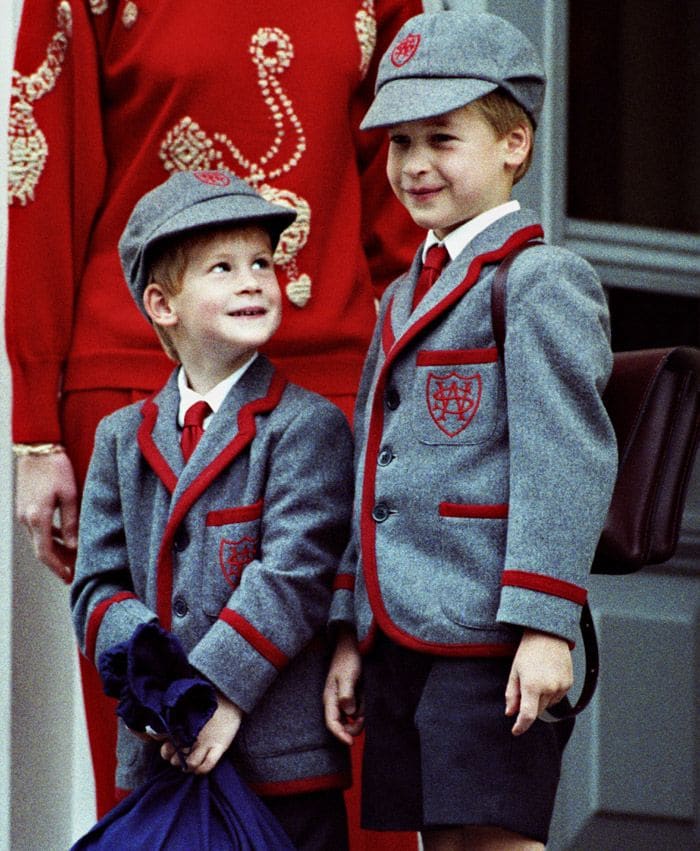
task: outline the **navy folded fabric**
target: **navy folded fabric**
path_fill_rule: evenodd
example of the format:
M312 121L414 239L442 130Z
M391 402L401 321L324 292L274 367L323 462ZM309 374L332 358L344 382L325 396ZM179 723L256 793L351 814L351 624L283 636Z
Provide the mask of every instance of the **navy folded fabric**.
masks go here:
M148 725L157 733L167 735L179 749L189 748L195 741L199 732L215 711L217 704L215 692L211 684L193 669L176 637L153 622L139 625L129 641L118 644L101 654L98 667L106 695L119 699L117 713L131 729L143 732Z
M166 763L161 771L135 790L72 846L71 851L86 849L148 851L215 851L222 848L246 851L294 851L294 847L273 815L241 780L232 764L224 756L209 774L199 776L186 773ZM193 669L176 637L153 622L138 626L130 640L115 646L101 655L98 665L106 694L119 699L117 712L129 727L142 732L148 725L157 732L168 736L178 749L184 765L184 750L191 746L218 705L213 686Z
M217 851L224 849L239 851L294 851L294 847L268 809L243 783L229 761L221 760L209 775L198 776L186 774L170 766L133 792L72 846L71 851L128 849L132 851Z

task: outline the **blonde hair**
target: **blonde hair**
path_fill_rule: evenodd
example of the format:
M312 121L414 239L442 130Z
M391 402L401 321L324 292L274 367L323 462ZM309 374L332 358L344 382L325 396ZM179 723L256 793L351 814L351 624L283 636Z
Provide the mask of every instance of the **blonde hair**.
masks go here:
M527 157L514 173L513 184L517 183L527 172L531 164L533 154L535 129L531 119L526 112L507 92L499 88L475 100L472 104L482 116L495 131L499 139L504 137L519 124L524 123L530 128L532 141Z
M149 261L148 284L155 284L162 289L166 295L171 296L178 294L183 287L184 275L191 249L191 235L184 238L173 237L165 240L156 246ZM164 350L170 359L179 363L180 359L173 342L167 330L154 321L152 321L155 332L159 339Z

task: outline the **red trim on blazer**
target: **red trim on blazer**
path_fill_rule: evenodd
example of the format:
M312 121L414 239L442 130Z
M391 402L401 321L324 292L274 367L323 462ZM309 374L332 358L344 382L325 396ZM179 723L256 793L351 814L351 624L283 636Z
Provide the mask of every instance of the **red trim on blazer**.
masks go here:
M344 590L354 591L355 585L355 574L342 573L344 574L337 574L334 580L333 587L333 591Z
M435 366L458 365L492 363L498 361L498 351L496 347L489 348L466 350L425 350L419 351L416 360L416 366Z
M531 240L545 237L541 225L532 225L522 229L511 235L501 247L493 251L478 256L472 261L462 282L452 290L439 302L412 324L395 344L390 354L392 359L410 342L423 331L426 326L430 325L435 318L462 298L467 291L477 282L482 268L489 263L497 263L510 253L513 249Z
M238 429L233 439L208 466L201 471L190 485L180 496L172 511L163 534L157 562L156 591L156 613L163 628L170 631L172 622L173 561L172 549L177 530L192 506L208 488L217 476L252 442L256 433L255 416L273 410L279 402L288 382L276 369L272 374L266 396L250 401L239 410L237 424ZM144 440L138 444L146 449L143 455L159 476L159 470L153 466L161 456L151 437L157 416L157 407L154 402L155 415L149 413L149 429L146 434L144 421Z
M413 638L406 633L396 629L391 631L386 630L386 635L396 643L418 652L423 652L446 657L511 658L515 655L518 646L517 642L513 643L473 644L456 644L450 645L425 642ZM358 645L358 649L361 655L366 655L371 651L379 631L376 621L373 620L367 635Z
M391 619L383 601L376 563L376 526L371 517L375 499L376 464L365 464L360 515L360 540L368 598L379 628L395 642L414 649L449 656L488 655L512 655L513 645L442 644L419 639L397 626ZM441 314L451 307L465 295L477 282L484 265L501 260L516 247L528 241L543 236L541 225L533 225L522 229L511 235L498 249L478 256L471 263L462 282L454 288L436 305L418 319L395 343L387 355L379 373L371 403L371 415L366 444L365 458L377 458L382 439L385 395L393 362L408 344Z
M376 620L373 616L367 634L363 640L358 642L358 649L360 653L364 655L371 649L375 642L378 631Z
M583 606L587 598L587 590L572 583L540 574L514 570L505 570L502 575L502 585L518 587L543 593L562 598Z
M168 491L172 494L177 484L177 476L169 465L153 440L152 433L158 417L159 409L154 400L156 394L152 394L144 401L141 411L143 419L137 432L137 442L142 454Z
M250 505L212 511L206 514L206 526L219 526L234 523L244 522L256 520L262 516L263 506L263 500L259 500L255 503Z
M101 601L93 610L89 618L86 630L85 645L85 656L96 665L95 655L97 638L98 632L107 610L114 604L122 602L128 599L139 599L133 592L123 591Z
M264 796L279 796L305 793L337 788L348 788L351 784L351 777L346 771L333 774L286 781L276 781L248 784L256 794Z
M247 620L237 612L224 607L218 618L226 623L243 637L250 645L276 668L281 671L289 662L289 657L260 632Z
M382 346L385 356L388 354L394 344L395 340L391 319L391 313L393 305L394 297L392 296L387 308L384 321L382 328L382 334L381 338Z
M441 502L439 505L439 515L442 517L447 517L481 519L506 519L508 516L508 504L495 504L491 505L481 504L468 504Z

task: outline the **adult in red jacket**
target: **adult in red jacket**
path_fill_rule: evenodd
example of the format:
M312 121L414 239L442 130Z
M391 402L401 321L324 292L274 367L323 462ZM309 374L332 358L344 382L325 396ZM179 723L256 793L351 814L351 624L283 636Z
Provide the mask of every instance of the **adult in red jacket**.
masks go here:
M365 352L375 319L375 297L408 264L420 236L392 196L385 178L385 134L360 133L357 127L371 100L376 63L404 19L421 11L419 0L340 0L324 5L307 0L236 3L215 0L186 5L148 0L25 0L12 82L10 125L10 215L5 332L13 379L13 436L17 446L17 513L29 529L37 556L67 583L71 579L79 499L97 422L107 413L160 387L172 367L131 299L119 265L116 242L137 199L174 170L226 167L247 180L269 199L296 207L298 219L281 241L275 259L286 300L282 327L268 353L291 380L327 396L350 414ZM114 742L96 673L81 660L100 814L114 805ZM58 509L60 528L51 532L53 509Z

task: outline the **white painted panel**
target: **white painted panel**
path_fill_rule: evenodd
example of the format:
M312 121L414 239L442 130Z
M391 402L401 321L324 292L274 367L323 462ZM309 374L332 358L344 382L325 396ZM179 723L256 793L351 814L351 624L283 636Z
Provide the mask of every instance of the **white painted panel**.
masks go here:
M603 812L692 821L697 797L694 775L694 731L698 728L692 676L698 613L680 607L677 612L656 615L636 612L602 614L598 619L598 633L604 652L599 688L599 717L605 720L599 732L598 807ZM635 582L635 577L624 577L618 580L623 583Z
M700 587L694 571L679 570L672 564L624 577L591 577L591 604L600 639L601 669L598 691L591 705L578 719L564 759L563 772L548 850L553 851L609 851L693 848L698 789L700 707L696 695L700 648Z

